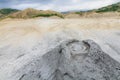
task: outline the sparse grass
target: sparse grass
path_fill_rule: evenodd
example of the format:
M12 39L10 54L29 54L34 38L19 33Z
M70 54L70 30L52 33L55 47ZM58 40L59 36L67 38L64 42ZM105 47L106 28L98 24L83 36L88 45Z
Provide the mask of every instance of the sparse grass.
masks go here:
M83 12L75 12L76 14L83 15Z
M51 14L38 14L33 16L33 18L38 17L46 17L57 16L61 18L64 18L63 15L57 14L58 13L55 13Z

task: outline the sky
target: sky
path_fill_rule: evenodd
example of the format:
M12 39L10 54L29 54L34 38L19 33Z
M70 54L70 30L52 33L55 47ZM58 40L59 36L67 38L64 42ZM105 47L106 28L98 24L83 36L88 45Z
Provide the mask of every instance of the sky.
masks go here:
M120 2L120 0L0 0L0 8L11 8L18 9L22 10L28 8L33 8L41 10L53 10L61 12L66 11L81 10L88 10L95 9L106 6L112 4L119 2Z

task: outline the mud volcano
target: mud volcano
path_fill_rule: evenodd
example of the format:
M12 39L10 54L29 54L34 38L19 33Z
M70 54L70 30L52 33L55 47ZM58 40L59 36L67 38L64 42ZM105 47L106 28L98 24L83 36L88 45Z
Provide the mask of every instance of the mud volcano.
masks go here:
M11 74L9 71L9 76L5 74L2 74L6 76L1 79L5 80L120 80L120 63L111 58L110 56L103 52L99 46L94 41L90 40L81 41L77 40L69 40L61 43L57 46L52 49L41 56L38 55L37 57L33 58L31 58L32 60L28 62L24 65L20 67L18 66L20 65L16 66L19 67L17 70L12 69ZM26 58L25 56L21 56L22 59L22 57ZM34 52L33 54L35 54Z

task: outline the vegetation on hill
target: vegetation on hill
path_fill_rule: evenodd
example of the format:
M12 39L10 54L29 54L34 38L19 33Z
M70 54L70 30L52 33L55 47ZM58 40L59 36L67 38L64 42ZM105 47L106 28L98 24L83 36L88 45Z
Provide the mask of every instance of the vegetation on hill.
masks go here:
M16 9L7 8L3 8L5 9L0 9L0 20L4 19L5 17L15 12L20 11Z
M114 11L119 12L120 12L120 2L115 4L114 4L104 7L101 8L97 10L94 11L98 12L116 12Z
M55 13L52 13L48 14L38 14L32 17L46 17L57 16L61 18L64 18L63 15Z
M11 13L19 11L20 10L8 8L3 8L5 9L0 9L0 14L7 15Z
M107 16L112 17L119 16L120 14L120 2L115 4L114 4L104 7L97 9L87 11L83 11L71 12L73 15L75 15L75 14L79 17L104 17L102 16L107 17L109 17ZM102 13L102 14L101 15L101 13ZM69 17L70 17L70 16L69 15ZM73 17L74 17L74 16L73 16Z

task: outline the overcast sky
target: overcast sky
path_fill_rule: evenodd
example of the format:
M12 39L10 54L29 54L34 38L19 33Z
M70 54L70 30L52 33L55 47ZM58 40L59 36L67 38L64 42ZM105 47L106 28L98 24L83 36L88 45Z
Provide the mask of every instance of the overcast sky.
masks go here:
M33 8L43 10L49 10L47 9L51 10L60 11L64 11L79 10L86 10L95 9L105 6L118 2L120 2L120 0L0 0L0 8L11 8L20 9Z

